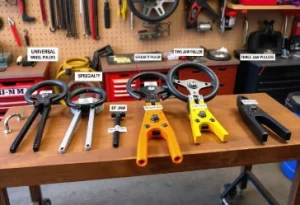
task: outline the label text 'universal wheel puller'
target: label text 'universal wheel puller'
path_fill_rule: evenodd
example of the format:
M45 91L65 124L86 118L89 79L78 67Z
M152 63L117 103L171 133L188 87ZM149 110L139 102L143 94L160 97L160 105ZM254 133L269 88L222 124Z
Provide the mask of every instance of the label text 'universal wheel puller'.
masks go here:
M201 64L197 63L183 63L177 65L170 70L167 77L167 81L168 87L171 93L178 98L183 101L188 102L188 108L194 143L197 144L201 143L201 131L209 131L214 133L222 142L226 142L228 137L228 133L217 120L209 110L205 102L209 101L215 97L219 88L219 81L217 77L213 71L207 67ZM176 80L175 75L178 71L186 68L193 68L208 75L212 82L204 82L192 79L184 80ZM211 93L205 96L199 95L200 89L212 87L213 89ZM174 83L185 88L189 91L189 96L185 95L178 91L174 84Z
M155 85L151 85L138 88L134 89L131 86L134 81L139 78L147 76L147 77L152 76L160 78L166 82L166 76L163 74L155 72L144 72L136 75L129 79L126 86L128 93L134 98L140 101L142 97L145 97L146 105L144 108L145 112L142 124L139 135L137 150L137 157L136 161L137 165L143 167L147 165L148 161L148 140L152 138L161 137L166 140L173 163L181 163L183 159L179 145L176 138L175 134L163 112L162 106L160 102L160 96L163 101L169 97L169 93L167 87L160 87Z

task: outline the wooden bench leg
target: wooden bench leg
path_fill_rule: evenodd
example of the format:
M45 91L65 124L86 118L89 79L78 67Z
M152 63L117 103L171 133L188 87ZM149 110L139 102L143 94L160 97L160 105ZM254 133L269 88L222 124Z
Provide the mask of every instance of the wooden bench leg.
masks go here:
M240 185L239 185L241 190L243 190L247 188L248 180L249 179L245 178L241 181ZM241 168L241 173L245 172L246 171L251 171L252 169L252 165L248 165Z
M7 189L5 188L0 188L0 205L10 205L9 197L8 196Z
M292 183L292 184L288 201L288 205L299 205L300 203L300 161L299 159L298 164L296 170L295 177Z
M30 193L32 204L33 205L41 205L43 204L43 200L42 196L41 187L38 185L34 186L29 186Z

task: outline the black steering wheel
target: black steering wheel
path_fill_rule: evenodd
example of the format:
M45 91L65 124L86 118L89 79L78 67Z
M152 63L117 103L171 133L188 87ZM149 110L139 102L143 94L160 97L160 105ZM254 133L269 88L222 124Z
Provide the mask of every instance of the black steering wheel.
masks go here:
M35 102L38 98L37 96L32 96L33 93L39 89L44 87L53 86L57 86L60 88L61 92L62 93L52 94L47 94L48 99L51 99L51 102L56 103L65 98L69 91L68 87L64 82L57 80L45 80L47 81L43 81L36 84L31 87L26 91L25 96L24 96L26 101L31 104L34 104Z
M167 79L167 84L171 93L178 98L183 101L188 102L190 98L186 95L185 95L178 91L174 84L176 84L185 88L189 91L190 95L199 95L199 91L204 88L207 88L212 87L213 89L211 93L205 96L203 96L205 102L209 101L215 97L218 91L219 87L219 82L218 78L214 72L211 69L204 65L199 63L187 62L189 63L185 63L179 64L175 66L168 72ZM209 82L205 82L192 79L186 80L176 80L175 78L175 74L180 70L186 68L194 68L204 73L209 76L209 78L213 81Z
M84 106L84 107L95 108L103 104L107 98L107 96L106 92L102 89L94 87L89 87L85 88L80 88L75 90L69 94L66 100L66 104L70 107L72 108L79 109ZM72 100L74 97L85 93L93 93L98 94L102 97L97 101L92 103L79 104L72 102Z
M151 85L138 88L132 88L133 81L144 76L153 76L161 79L165 81L166 82L167 81L167 77L164 74L156 72L141 72L143 73L139 73L134 76L127 81L126 88L130 96L138 100L141 100L143 96L149 99L157 98L160 93L161 95L161 99L164 100L170 97L169 90L166 85L161 87Z
M139 18L145 21L153 23L162 21L167 18L175 11L178 6L179 2L179 0L127 0L128 5L131 11ZM138 11L134 4L138 3L143 5L143 11ZM166 3L173 3L167 11L165 10L164 5ZM157 15L158 16L152 16L154 10Z

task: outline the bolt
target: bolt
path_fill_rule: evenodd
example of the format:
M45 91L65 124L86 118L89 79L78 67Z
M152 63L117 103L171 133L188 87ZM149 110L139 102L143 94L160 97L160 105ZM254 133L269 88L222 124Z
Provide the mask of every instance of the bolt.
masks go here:
M215 122L215 119L214 118L210 118L210 119L211 122Z
M144 128L148 128L146 129L150 128L150 125L148 124L143 125L146 127Z
M169 125L166 123L162 123L161 126L163 127L167 127Z
M198 119L196 119L195 122L199 123L201 121Z

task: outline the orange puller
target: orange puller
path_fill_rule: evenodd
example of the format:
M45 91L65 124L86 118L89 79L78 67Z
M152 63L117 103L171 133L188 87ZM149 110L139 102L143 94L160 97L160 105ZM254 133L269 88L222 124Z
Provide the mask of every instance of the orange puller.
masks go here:
M161 137L166 140L168 146L172 161L175 163L180 163L184 160L178 143L174 132L163 112L163 108L160 102L159 96L161 96L162 100L166 99L170 96L167 87L160 87L153 84L138 88L133 90L131 86L134 80L143 76L154 76L166 80L166 76L160 73L154 72L144 72L136 75L131 78L127 83L127 90L130 95L134 98L139 100L143 97L145 97L146 103L144 107L145 112L142 124L140 131L139 136L137 151L137 157L136 162L138 166L145 167L148 162L148 140L154 138Z

